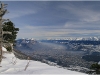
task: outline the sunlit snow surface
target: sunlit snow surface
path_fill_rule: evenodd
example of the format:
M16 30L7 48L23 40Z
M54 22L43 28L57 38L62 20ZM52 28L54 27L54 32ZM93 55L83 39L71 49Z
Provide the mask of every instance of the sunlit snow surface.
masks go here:
M44 63L42 63L38 61L36 61L30 60L29 65L26 70L27 71L24 70L26 65L27 65L28 61L29 60L21 60L17 58L17 60L14 54L12 53L5 53L3 56L7 58L3 58L3 59L0 65L3 67L0 67L0 75L2 75L3 73L3 75L7 74L8 75L13 74L11 75L16 74L23 74L32 75L30 74L34 75L32 74L41 75L45 75L50 74L48 75L52 74L56 74L55 75L57 74L62 75L86 75L86 74L78 72L67 70L68 69L59 68L56 66L50 66ZM6 51L4 48L2 49L5 51ZM16 61L16 64L13 63Z

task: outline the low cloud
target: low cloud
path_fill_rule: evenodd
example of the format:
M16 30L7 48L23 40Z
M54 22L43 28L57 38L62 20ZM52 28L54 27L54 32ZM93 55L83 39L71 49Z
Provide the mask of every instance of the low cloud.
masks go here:
M25 27L21 27L23 28L21 29L19 34L18 35L18 36L23 37L23 34L25 38L26 37L31 38L29 37L33 38L31 37L40 39L47 38L52 38L50 37L54 38L58 38L62 37L60 38L74 37L81 37L84 36L85 37L94 36L92 35L96 36L100 34L100 30L99 29L97 30L93 29L95 30L91 30L79 29L67 29L64 27L60 28L62 27L58 27L54 26L55 27L51 26L50 27L48 26L36 26L26 25Z

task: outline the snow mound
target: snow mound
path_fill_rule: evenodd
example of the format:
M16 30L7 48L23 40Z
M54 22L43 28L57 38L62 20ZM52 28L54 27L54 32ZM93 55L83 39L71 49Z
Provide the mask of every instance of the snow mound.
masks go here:
M7 49L3 47L2 48L3 51L7 51Z
M15 57L16 56L12 53L5 53L3 56L7 57L3 59L2 58L1 66L3 67L0 67L0 75L5 74L36 74L43 75L52 74L56 74L54 75L58 74L61 75L59 74L63 75L61 74L69 75L73 75L71 74L76 75L88 75L83 73L67 70L68 69L59 68L55 66L50 66L44 63L38 62L40 61L26 60L21 60ZM7 51L5 50L7 49L3 48L4 51Z

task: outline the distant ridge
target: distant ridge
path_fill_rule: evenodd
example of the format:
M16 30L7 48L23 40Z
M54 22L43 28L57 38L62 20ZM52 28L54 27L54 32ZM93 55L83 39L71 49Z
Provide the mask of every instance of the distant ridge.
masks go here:
M100 37L80 37L78 38L70 38L58 39L59 38L53 39L40 39L43 40L78 40L76 41L82 40L86 40L84 41L88 40L95 41L99 41L100 39ZM32 38L21 38L21 39L26 40L32 40L36 41L36 39ZM19 40L20 40L20 39L16 39ZM38 39L37 38L37 40L38 40Z

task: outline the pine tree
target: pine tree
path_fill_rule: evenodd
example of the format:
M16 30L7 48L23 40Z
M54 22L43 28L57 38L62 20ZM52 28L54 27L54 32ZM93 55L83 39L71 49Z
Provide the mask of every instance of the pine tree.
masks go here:
M92 73L100 74L100 64L96 63L94 64L92 64L90 68L91 69L95 71L89 71Z
M17 34L19 30L19 28L15 28L15 26L13 22L9 21L7 22L5 22L3 26L3 31L8 31L12 33L13 34L4 34L3 37L4 41L7 41L14 44L15 42L15 40L17 36Z

